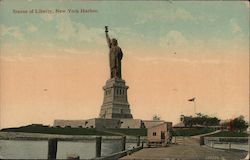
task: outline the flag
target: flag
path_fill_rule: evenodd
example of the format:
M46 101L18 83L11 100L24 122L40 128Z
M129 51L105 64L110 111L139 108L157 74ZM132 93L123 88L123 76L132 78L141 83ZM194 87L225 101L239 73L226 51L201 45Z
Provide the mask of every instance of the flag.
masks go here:
M194 98L188 99L188 101L195 101L195 96Z

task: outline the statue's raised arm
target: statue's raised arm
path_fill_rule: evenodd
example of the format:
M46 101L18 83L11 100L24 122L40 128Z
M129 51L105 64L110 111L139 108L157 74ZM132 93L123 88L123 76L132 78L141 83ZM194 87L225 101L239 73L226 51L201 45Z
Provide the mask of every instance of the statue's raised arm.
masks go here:
M105 31L107 42L110 49L111 47L111 40L108 34L108 26L105 26Z
M118 46L118 42L117 39L113 38L111 40L108 34L108 26L105 26L106 39L109 47L109 56L110 72L110 77L113 78L122 78L121 75L121 62L123 55L121 48Z

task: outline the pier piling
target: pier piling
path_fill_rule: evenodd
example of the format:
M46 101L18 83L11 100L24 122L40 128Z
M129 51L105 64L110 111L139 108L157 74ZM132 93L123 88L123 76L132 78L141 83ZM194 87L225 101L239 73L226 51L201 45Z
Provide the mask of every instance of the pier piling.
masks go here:
M123 152L126 148L126 136L123 136L122 139L122 150Z
M137 136L137 146L140 146L140 136Z
M200 145L204 145L205 144L204 139L204 137L202 135L200 138Z
M102 137L96 137L96 157L101 157L101 149Z
M57 148L57 141L59 140L55 139L49 139L48 142L48 160L56 160Z

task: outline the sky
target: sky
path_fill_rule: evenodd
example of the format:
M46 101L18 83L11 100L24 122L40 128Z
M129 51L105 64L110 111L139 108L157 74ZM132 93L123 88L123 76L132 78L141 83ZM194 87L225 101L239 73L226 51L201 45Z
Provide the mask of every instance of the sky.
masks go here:
M231 119L241 115L249 119L249 2L243 1L118 1L46 0L42 1L36 0L0 0L0 124L0 128L15 127L36 123L53 124L53 119L85 119L98 117L104 94L102 88L109 77L108 47L106 43L104 26L109 26L110 36L118 39L118 44L122 49L124 56L122 62L122 72L123 78L129 87L128 95L131 111L135 119L152 119L153 115L157 114L164 120L178 123L181 114L188 115L194 114L194 103L187 100L196 96L196 111L211 116L216 116L222 119ZM80 13L81 9L91 9L92 12ZM72 13L68 10L79 10L79 13ZM56 12L56 10L65 10L65 13ZM42 9L46 13L39 13Z

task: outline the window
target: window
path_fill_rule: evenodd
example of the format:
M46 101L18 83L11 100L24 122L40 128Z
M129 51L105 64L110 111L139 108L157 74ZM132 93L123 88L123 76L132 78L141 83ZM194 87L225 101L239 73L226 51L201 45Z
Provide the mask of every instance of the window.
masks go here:
M165 139L165 134L162 130L161 133L161 139Z
M156 136L156 132L153 132L153 136Z

